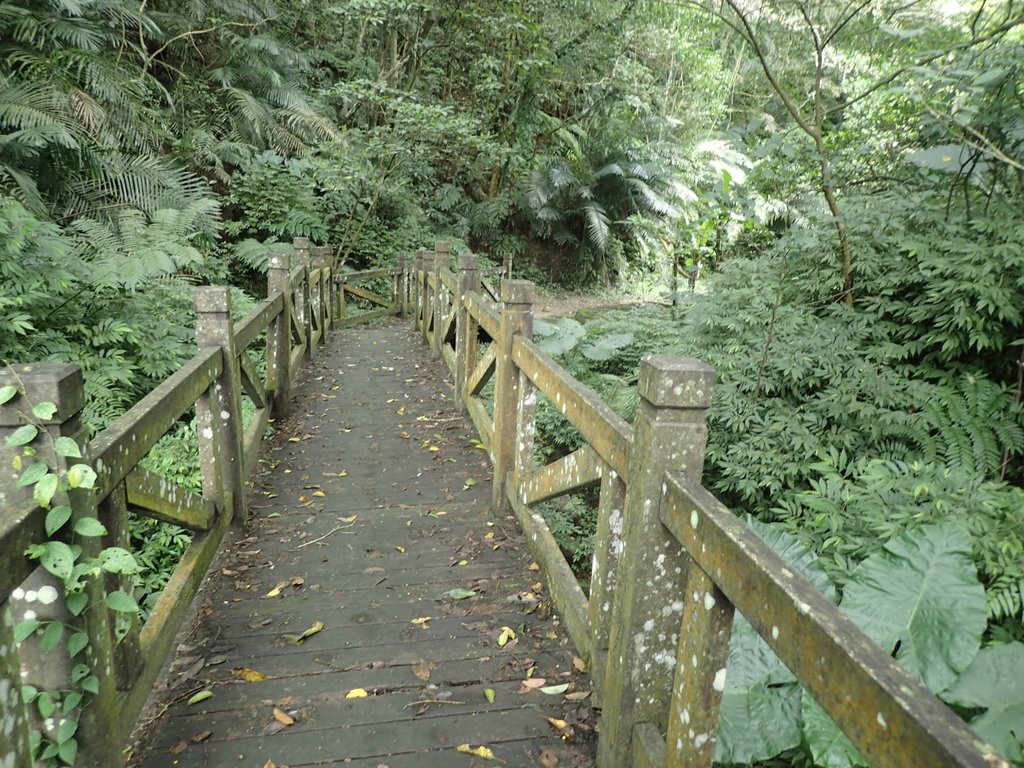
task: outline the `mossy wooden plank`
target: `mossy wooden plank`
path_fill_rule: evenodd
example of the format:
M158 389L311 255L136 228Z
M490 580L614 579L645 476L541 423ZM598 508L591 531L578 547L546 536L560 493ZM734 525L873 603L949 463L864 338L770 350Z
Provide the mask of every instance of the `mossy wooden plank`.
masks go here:
M209 348L203 350L90 441L89 449L97 475L96 492L98 498L104 498L128 474L181 415L190 409L198 398L223 371L223 356L220 348Z
M672 471L665 476L668 489L661 519L698 565L713 578L717 586L752 625L871 763L904 768L927 765L980 768L1000 764L1000 758L970 728L779 556L705 489Z
M143 515L175 524L196 531L208 530L212 525L215 515L215 505L201 496L168 480L163 476L140 467L136 467L125 478L128 504L138 509Z
M397 269L378 269L374 270L366 270L351 272L341 272L337 274L337 279L352 282L360 281L391 276L397 273Z
M632 744L633 748L633 768L663 768L666 764L666 741L656 726L651 723L638 723L634 728Z
M580 431L584 438L605 461L621 476L628 476L632 448L632 428L591 390L573 377L528 339L517 337L513 345L512 359L537 387L570 422Z
M587 444L579 449L533 472L523 479L519 491L525 504L530 505L546 501L591 485L601 480L601 461L596 452Z
M341 319L337 319L334 325L337 328L346 328L370 322L385 317L398 314L400 307L388 307L378 310L374 310L356 315L349 315Z
M241 320L235 327L236 348L240 353L253 343L267 328L273 319L282 312L284 305L283 297L278 293L260 303Z
M526 537L526 542L545 575L548 588L553 601L580 655L587 659L592 656L593 644L587 609L587 600L577 580L543 518L520 502L510 485L509 500Z
M479 294L474 292L466 295L465 302L468 310L473 317L492 339L496 339L500 331L500 318L496 309Z
M496 351L493 344L489 344L483 351L480 358L469 375L466 383L465 390L467 396L474 396L479 394L486 385L493 375L496 367Z
M467 397L466 404L467 411L476 429L482 443L488 446L492 445L493 433L493 422L484 405L481 399L477 397Z
M342 285L346 292L370 302L389 308L394 307L394 302L391 297L385 297L365 289L346 282Z

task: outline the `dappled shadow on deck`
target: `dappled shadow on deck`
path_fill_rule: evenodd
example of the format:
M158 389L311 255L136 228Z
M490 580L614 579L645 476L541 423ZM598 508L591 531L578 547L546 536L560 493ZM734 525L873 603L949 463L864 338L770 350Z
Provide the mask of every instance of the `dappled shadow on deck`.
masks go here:
M450 383L440 362L431 359L408 323L392 322L336 333L303 375L292 416L282 422L264 454L250 501L252 530L228 543L200 598L198 621L183 633L149 721L138 734L134 764L143 768L338 765L430 768L497 764L457 750L460 745L485 746L506 766L590 766L593 742L588 679L574 668L574 653L546 600L512 519L495 519L488 510L490 466L469 423L453 408ZM541 693L528 678L544 678L547 686L569 685L564 692ZM187 701L205 690L213 695L191 705Z

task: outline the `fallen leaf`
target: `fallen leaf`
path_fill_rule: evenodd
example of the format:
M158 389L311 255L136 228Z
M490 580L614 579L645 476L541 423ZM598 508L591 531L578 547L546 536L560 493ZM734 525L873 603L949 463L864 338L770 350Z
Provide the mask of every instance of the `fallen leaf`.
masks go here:
M410 621L411 624L419 626L425 628L430 625L427 623L432 620L432 617L420 617Z
M573 666L577 671L582 672L586 672L586 664L581 657L574 657L572 662Z
M201 743L205 741L212 735L212 731L207 730L193 735L190 739L193 743Z
M550 750L544 750L539 757L539 761L543 768L556 768L559 763L559 758Z
M418 679L424 682L429 681L431 674L430 665L423 661L421 661L412 668L413 675Z
M338 472L337 476L343 478L343 477L347 477L349 473L345 470L341 470L343 471Z
M483 758L489 760L494 760L495 758L493 751L489 748L483 745L474 748L467 744L463 744L456 747L456 750L461 753Z
M487 533L484 537L484 539L489 540L490 540L494 539L494 535L495 535L493 531Z
M438 452L441 450L438 446L434 445L429 446L429 451L434 452Z
M547 682L545 678L529 678L528 679L521 681L520 689L516 693L528 693L543 687Z
M405 553L406 551L405 547L398 545L399 546L395 546L395 550L400 553Z
M486 688L483 692L485 697L488 702L493 703L495 700L496 694L495 690L490 688Z
M349 699L364 698L369 696L368 692L364 689L360 688L356 688L349 691L345 698Z
M322 497L320 498L326 497L326 495L323 491L317 490L318 491L314 491L312 495L316 497Z
M516 637L516 632L511 628L503 625L497 640L498 647L504 647L510 640L514 640Z
M569 683L550 686L544 686L539 689L542 693L550 695L556 695L564 693L569 688Z
M536 582L530 587L535 592L541 592L544 588L544 584L541 582Z
M213 696L213 692L209 690L204 690L195 694L187 700L187 705L191 706L206 700Z
M346 517L338 517L337 520L344 523L349 524L353 523L358 517L357 515L353 515Z
M325 627L324 623L320 621L317 621L310 627L300 634L287 634L283 635L284 639L295 644L300 644L310 637L322 631Z
M463 490L466 490L476 485L476 481L472 478L468 478L464 484Z
M256 670L242 667L240 668L235 668L231 671L233 676L246 682L257 682L267 680L267 676Z
M567 693L564 698L569 701L574 702L582 701L587 698L591 695L591 691L576 691L578 692Z
M278 766L272 760L268 760L264 765L263 768L278 768Z
M288 726L293 725L295 721L292 716L280 709L275 707L273 710L273 716L275 720L283 725Z
M290 585L290 581L281 581L273 588L267 593L263 597L263 599L268 598L272 598L280 595L282 590Z
M443 594L454 600L460 600L469 598L475 596L477 593L473 590L461 588L455 588Z
M297 437L290 437L289 439L288 437L288 442L297 443L301 441L301 438Z
M539 571L540 569L540 565L536 562L532 562L529 567L529 570L534 571Z
M178 742L169 748L168 752L175 755L183 753L188 747L188 743L183 740Z
M554 728L560 731L566 730L570 725L564 720L559 719L545 716L545 718L550 724Z

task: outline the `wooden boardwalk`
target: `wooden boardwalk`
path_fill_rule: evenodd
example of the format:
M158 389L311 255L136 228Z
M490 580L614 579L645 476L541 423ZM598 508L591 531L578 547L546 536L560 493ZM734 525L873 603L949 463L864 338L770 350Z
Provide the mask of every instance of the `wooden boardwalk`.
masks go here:
M199 618L178 637L177 652L135 742L133 765L145 768L187 767L412 766L591 766L594 736L589 683L533 569L514 519L496 519L489 513L490 465L469 424L453 407L451 386L441 363L431 357L408 322L388 321L380 325L335 333L304 373L290 417L277 424L249 502L253 521L247 537L228 542L197 603ZM459 752L466 745L492 750L494 760ZM196 704L187 702L204 691L213 694ZM537 677L556 692L538 691Z

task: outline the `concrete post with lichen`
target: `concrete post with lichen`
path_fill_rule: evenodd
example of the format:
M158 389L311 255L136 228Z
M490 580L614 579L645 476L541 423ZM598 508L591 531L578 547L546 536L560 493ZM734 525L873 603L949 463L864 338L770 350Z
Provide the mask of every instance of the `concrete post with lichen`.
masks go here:
M422 267L420 307L421 313L421 332L424 345L430 346L430 339L429 335L433 317L433 310L436 288L432 289L430 285L430 277L434 272L434 267L436 256L433 252L422 251L420 255Z
M404 318L408 313L408 275L407 254L404 252L397 253L396 266L397 273L396 278L396 301L399 316Z
M37 452L34 459L45 462L61 474L73 464L89 464L88 455L69 459L54 452L55 440L66 436L85 448L88 437L80 416L84 405L84 387L80 368L69 364L14 365L0 371L0 386L14 385L21 394L0 407L0 505L5 511L4 523L13 523L20 534L7 539L13 550L0 552L4 568L0 581L0 694L4 717L11 717L10 739L0 740L0 764L28 768L33 763L12 761L24 749L25 709L7 707L10 691L4 684L15 663L21 668L13 691L20 697L21 685L32 685L41 691L77 690L72 666L85 662L96 679L97 691L89 705L81 709L76 736L79 746L79 764L107 768L121 766L120 746L131 724L120 723L118 707L119 674L123 671L114 654L115 634L110 611L103 609L106 579L101 576L86 579L87 610L70 611L62 581L24 557L25 546L47 541L42 521L45 513L32 500L31 488L16 488L17 479L25 467L19 461L22 450L5 446L6 438L23 424L34 423L40 432L31 445ZM16 650L13 645L13 627L24 620L65 623L88 636L88 645L72 660L60 644L51 651L44 650L41 632L32 634ZM61 538L79 519L100 517L93 491L75 488L51 503L71 506L71 519L53 538ZM78 537L85 557L94 557L111 542L108 537ZM52 737L60 726L60 716L27 719L33 725ZM31 413L34 406L51 402L57 409L45 419Z
M291 319L293 311L293 292L290 275L291 268L290 257L286 254L271 254L268 265L268 297L280 292L283 298L282 311L270 323L267 333L267 387L271 396L271 413L275 419L287 415L290 407L291 374L290 370L291 348Z
M479 257L472 254L464 254L459 256L458 295L453 303L456 316L455 374L455 403L458 408L465 411L464 388L476 361L477 341L477 326L466 306L466 298L469 293L479 291L480 284Z
M631 742L636 724L652 723L661 730L666 727L679 641L680 622L686 598L683 592L690 561L682 547L662 524L659 517L666 470L679 470L697 482L701 478L707 432L704 415L711 402L715 370L695 359L658 355L645 357L640 364L638 388L641 399L634 423L634 444L627 481L622 535L623 547L617 582L618 595L613 610L604 688L598 761L600 768L614 768L631 763Z
M511 505L506 494L507 474L514 468L516 443L516 425L520 383L517 369L512 360L513 339L518 335L531 338L533 326L532 310L535 294L534 283L526 280L503 280L501 285L500 337L493 342L496 346L496 355L494 407L494 428L491 448L494 473L492 488L492 510L496 515L510 513Z
M222 374L211 386L212 394L197 402L197 419L201 424L208 419L218 421L215 449L219 454L219 470L222 476L222 487L226 502L230 499L230 507L226 507L233 520L244 525L247 519L243 449L243 436L241 402L241 380L231 317L230 292L228 288L207 286L193 289L193 298L196 315L196 339L198 348L219 347L223 354ZM201 434L201 438L213 440L213 435L207 436ZM211 412L205 413L207 406Z
M327 340L327 331L331 324L333 312L333 276L328 275L330 247L317 245L312 247L311 251L314 269L318 269L320 274L318 290L317 313L321 333L320 344L325 344Z
M445 241L436 241L435 246L433 268L434 287L433 296L433 319L434 333L431 351L432 356L440 357L442 348L444 344L444 317L448 302L444 298L447 293L447 288L442 281L441 274L449 268L450 258L450 243Z
M300 287L300 318L304 331L306 343L305 358L311 360L315 358L315 346L312 339L313 321L313 315L315 311L313 291L310 278L311 272L311 240L307 237L295 237L292 242L296 253L293 262L293 266L297 264L303 266L304 272Z

